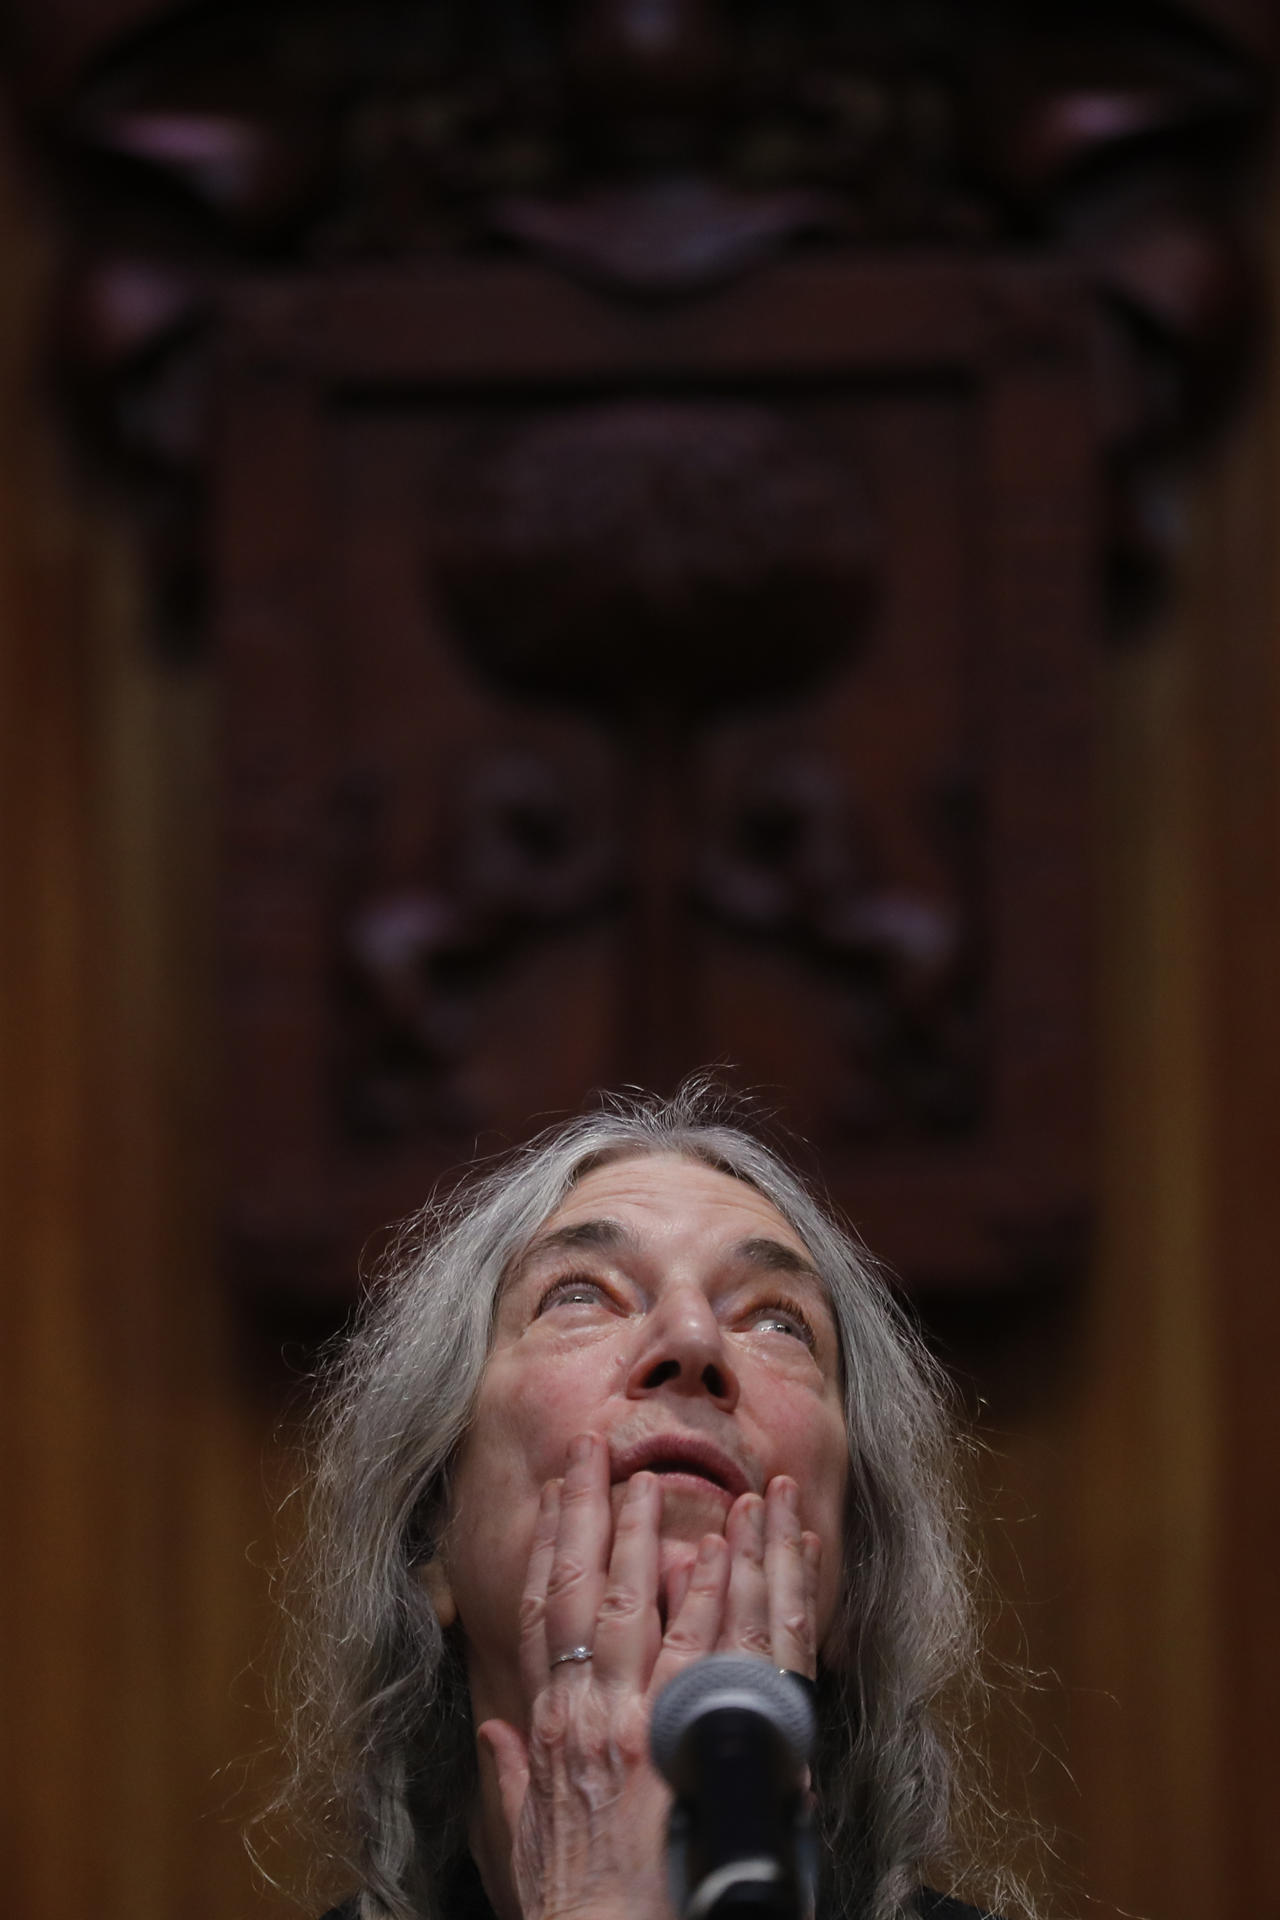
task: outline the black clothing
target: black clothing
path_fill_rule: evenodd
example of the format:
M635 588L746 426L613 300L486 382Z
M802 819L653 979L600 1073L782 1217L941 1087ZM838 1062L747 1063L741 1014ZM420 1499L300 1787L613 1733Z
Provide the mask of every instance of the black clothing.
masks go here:
M919 1920L994 1920L991 1916L951 1896L926 1888L920 1888L916 1902ZM495 1920L472 1863L468 1861L469 1872L459 1876L459 1899L456 1909L451 1904L450 1920ZM323 1916L323 1920L356 1920L356 1900L353 1896Z

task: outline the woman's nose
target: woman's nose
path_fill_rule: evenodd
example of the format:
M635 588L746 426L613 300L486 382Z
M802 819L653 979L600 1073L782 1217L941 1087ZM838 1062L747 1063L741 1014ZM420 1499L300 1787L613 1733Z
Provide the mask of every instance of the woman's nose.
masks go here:
M638 1351L627 1380L627 1396L639 1398L661 1391L709 1398L724 1411L734 1411L741 1388L721 1326L708 1299L699 1287L672 1290L646 1317Z

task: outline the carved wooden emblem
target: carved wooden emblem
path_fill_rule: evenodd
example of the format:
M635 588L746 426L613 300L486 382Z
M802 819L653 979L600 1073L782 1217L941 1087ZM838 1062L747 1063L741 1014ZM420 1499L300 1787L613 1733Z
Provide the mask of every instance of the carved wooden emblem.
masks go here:
M832 1192L915 1285L1001 1285L1069 1268L1086 1237L1090 1187L1090 681L1107 618L1160 571L1145 479L1208 415L1246 333L1249 281L1221 210L1260 115L1262 59L1245 10L933 8L650 0L404 8L332 3L292 8L121 9L31 62L80 218L63 318L64 364L86 420L135 475L174 632L209 600L226 735L227 1221L240 1270L262 1288L342 1294L363 1241L464 1159L617 1082L666 1086L695 1065L728 1062L811 1141Z

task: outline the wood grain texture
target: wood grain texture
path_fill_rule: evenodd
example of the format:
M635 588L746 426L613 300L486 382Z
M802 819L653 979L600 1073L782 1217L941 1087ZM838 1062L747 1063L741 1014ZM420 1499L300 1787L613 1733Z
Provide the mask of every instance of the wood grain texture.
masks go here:
M1205 1116L1211 1172L1212 1323L1222 1416L1217 1457L1221 1555L1214 1571L1219 1628L1222 1735L1228 1760L1222 1855L1236 1864L1241 1900L1262 1911L1275 1902L1274 1811L1280 1797L1275 1728L1280 1709L1280 1507L1276 1492L1280 1421L1275 1359L1280 1350L1280 998L1280 633L1276 527L1280 480L1280 391L1274 347L1250 431L1236 445L1206 506L1212 569L1197 581L1197 630L1202 636L1200 684L1210 791L1205 827L1211 884L1208 900L1207 1050L1212 1081ZM1280 247L1275 243L1274 188L1269 213L1272 313L1280 312Z
M0 444L0 1113L0 1206L7 1330L0 1412L3 1453L3 1847L9 1895L24 1914L221 1915L261 1910L238 1828L245 1807L237 1778L265 1738L259 1656L269 1637L270 1434L279 1410L257 1399L241 1364L210 1252L208 962L211 913L209 681L158 672L140 644L137 579L120 529L70 485L38 378L46 252L19 213L9 170L0 179Z
M241 1845L239 1773L267 1737L260 1676L272 1634L266 1576L275 1492L292 1470L272 1404L246 1373L212 1265L211 774L216 713L209 676L158 667L142 646L137 578L110 512L70 485L35 379L47 252L10 167L0 173L0 1225L5 1266L0 1703L6 1739L0 1802L7 1899L24 1920L213 1920L294 1910L259 1887ZM1179 601L1147 645L1101 660L1098 813L1105 1205L1100 1255L1086 1291L952 1337L989 1441L979 1497L996 1580L1022 1614L997 1621L996 1647L1044 1675L1001 1726L996 1760L1061 1836L1048 1910L1197 1920L1214 1908L1262 1914L1274 1900L1277 1559L1272 1462L1276 1455L1277 1035L1276 546L1279 407L1273 378L1193 491Z
M1276 729L1280 711L1276 639L1277 393L1273 369L1260 381L1250 407L1181 497L1186 520L1174 603L1144 645L1113 651L1100 663L1099 950L1104 1191L1098 1256L1086 1291L1040 1321L964 1334L957 1345L990 1451L980 1465L980 1502L995 1582L1021 1617L997 1621L995 1649L1039 1676L1019 1698L1025 1721L1002 1715L996 1757L1007 1773L1026 1769L1029 1802L1060 1851L1047 1875L1068 1910L1186 1917L1217 1908L1260 1913L1274 1910L1273 1818L1280 1781L1273 1734L1280 1693L1275 1627L1280 1601L1275 1462L1280 1452L1276 1386L1277 1082L1280 1046L1274 987L1280 960Z

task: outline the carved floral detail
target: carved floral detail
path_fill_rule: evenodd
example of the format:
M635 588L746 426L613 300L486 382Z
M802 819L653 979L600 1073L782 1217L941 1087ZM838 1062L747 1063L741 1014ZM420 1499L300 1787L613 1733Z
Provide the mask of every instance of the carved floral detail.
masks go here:
M443 874L406 889L356 888L341 938L346 987L339 1102L349 1131L376 1140L417 1130L473 1124L454 1074L472 1039L477 1006L496 972L512 966L537 939L588 919L617 901L621 886L618 850L598 798L580 791L559 767L534 753L509 752L482 760L462 783Z
M83 21L79 49L40 108L82 245L68 280L60 335L69 385L91 434L149 490L155 572L172 610L195 604L197 477L205 448L207 336L226 286L262 261L517 248L628 297L690 298L790 247L997 246L1073 258L1104 300L1112 462L1111 571L1120 607L1138 605L1160 579L1168 552L1158 466L1221 405L1239 366L1254 297L1251 272L1231 227L1232 187L1262 118L1266 78L1252 48L1216 14L1153 17L1136 3L1093 17L985 3L959 8L768 0L732 9L713 0L598 0L510 8L489 0L408 9L387 0L263 10L217 0L199 9L155 8L137 35Z
M432 572L467 655L510 692L604 708L630 717L657 709L687 716L792 693L843 659L859 640L872 581L870 512L857 466L783 415L734 402L633 402L576 408L498 432L478 430L451 449L449 496L433 510Z
M1016 7L1003 0L884 7L867 0L562 0L452 0L411 8L396 0L325 0L279 9L226 0L117 9L60 8L55 26L37 0L15 0L9 11L33 50L24 78L76 235L59 331L67 380L93 437L153 493L156 568L190 582L194 536L171 506L175 476L186 476L187 515L199 508L196 474L205 456L207 350L226 288L264 263L519 250L626 299L691 299L789 249L982 248L1071 259L1101 296L1113 487L1112 573L1122 605L1159 579L1168 542L1151 496L1152 471L1219 409L1238 371L1255 299L1252 273L1233 226L1236 190L1268 102L1263 0L1251 34L1247 6Z
M846 1011L845 1032L832 1037L840 1059L832 1105L836 1127L887 1139L965 1131L977 1125L982 1107L980 1053L972 950L971 903L963 899L959 872L947 893L903 884L881 869L871 827L860 819L843 771L818 753L781 754L755 769L722 804L705 837L694 896L705 911L739 933L781 944L839 981Z

